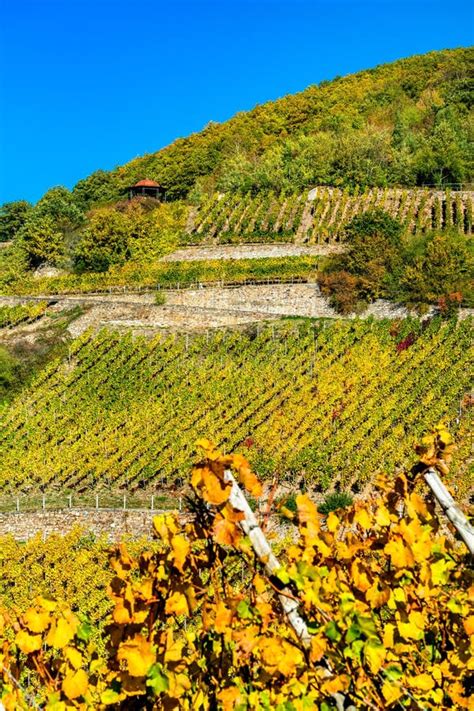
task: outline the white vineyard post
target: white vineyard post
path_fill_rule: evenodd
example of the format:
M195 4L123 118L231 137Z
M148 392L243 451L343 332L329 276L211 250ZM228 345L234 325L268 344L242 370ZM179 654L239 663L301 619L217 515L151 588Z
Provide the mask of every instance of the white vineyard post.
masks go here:
M155 510L154 509L154 495L152 495L151 498L151 511Z
M474 528L469 522L465 515L458 506L434 469L430 468L424 475L425 480L446 515L453 524L472 555L474 556Z
M97 511L99 508L99 496L97 493L95 496L95 507Z
M123 497L123 509L125 512L126 508L126 494L124 494Z
M20 510L20 500L18 496L16 498L16 510L19 514Z
M239 526L250 540L253 548L259 559L263 564L269 575L274 575L282 566L274 554L271 547L258 523L253 511L250 507L245 496L231 472L227 469L224 474L224 481L231 483L231 490L229 498L229 502L233 507L244 514L244 519L239 522ZM305 621L299 613L299 604L293 595L289 596L290 591L284 588L278 595L283 610L297 637L307 650L311 644L311 636ZM337 710L342 711L347 707L347 711L357 711L353 705L346 707L346 700L344 695L340 692L332 694ZM323 669L326 676L331 676L330 666Z
M231 472L226 470L224 480L232 484L229 501L234 508L244 513L244 519L238 523L243 531L249 538L253 548L259 559L264 565L269 575L273 575L280 569L281 565L272 550L246 498ZM311 639L306 623L298 612L298 603L295 599L291 598L282 590L278 596L283 609L298 638L307 649L310 645Z
M68 497L68 506L70 510L72 507L72 496L71 493Z
M46 505L46 503L45 496L43 493L42 498L42 509L44 512Z

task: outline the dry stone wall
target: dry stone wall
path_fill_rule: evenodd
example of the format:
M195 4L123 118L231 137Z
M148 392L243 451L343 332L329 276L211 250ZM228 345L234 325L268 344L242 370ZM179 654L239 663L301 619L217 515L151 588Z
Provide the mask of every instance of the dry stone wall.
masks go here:
M139 537L144 536L150 537L152 533L152 525L153 517L158 512L144 511L119 511L94 510L86 511L65 509L61 511L52 511L9 513L0 514L0 536L10 535L19 540L27 540L38 534L46 537L53 533L65 534L77 526L83 529L85 533L91 533L97 536L105 535L113 542L127 536Z

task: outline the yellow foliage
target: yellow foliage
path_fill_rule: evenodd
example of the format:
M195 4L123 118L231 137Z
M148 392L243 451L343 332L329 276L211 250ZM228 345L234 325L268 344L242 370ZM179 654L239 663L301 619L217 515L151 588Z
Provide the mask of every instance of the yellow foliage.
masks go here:
M152 644L146 640L143 636L138 634L129 641L123 642L119 645L117 653L117 660L125 662L128 673L133 677L139 677L146 676L150 668L156 660L156 656Z
M82 669L78 669L77 671L66 675L62 683L62 688L67 698L73 700L84 695L87 691L88 687L88 677L86 672Z

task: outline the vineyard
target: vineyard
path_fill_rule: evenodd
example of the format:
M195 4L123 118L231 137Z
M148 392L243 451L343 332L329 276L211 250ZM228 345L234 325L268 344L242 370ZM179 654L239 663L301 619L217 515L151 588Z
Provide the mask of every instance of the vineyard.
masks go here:
M362 709L471 709L472 661L474 646L473 568L464 547L440 521L440 511L424 490L423 473L437 469L446 475L453 448L450 434L442 425L424 438L416 450L420 457L415 467L391 480L378 476L372 494L349 508L321 515L309 495L297 495L293 526L276 556L236 482L257 500L263 488L242 455L223 455L207 440L200 440L201 457L192 470L188 523L169 513L154 517L155 542L129 542L112 548L74 535L31 543L23 550L7 539L5 553L13 562L6 567L7 583L0 599L0 698L6 711L34 708L56 711L69 708L213 711L286 711ZM72 555L71 566L60 562Z
M372 188L360 193L328 187L318 187L307 193L287 195L263 192L256 195L220 194L212 196L190 211L185 241L192 243L208 241L219 243L271 242L292 241L307 243L330 243L339 240L344 227L354 217L364 212L378 208L384 210L403 224L407 232L416 233L435 229L439 230L454 227L462 233L471 234L473 222L473 192L446 192L415 189Z
M220 331L195 335L160 335L151 340L104 331L94 336L89 331L71 343L68 356L47 366L32 385L2 411L0 481L3 496L37 492L139 491L179 485L194 455L193 442L205 433L225 451L243 451L259 475L295 479L300 475L322 491L335 486L359 488L378 470L392 472L410 462L413 442L431 423L447 417L460 431L469 429L466 399L470 385L469 365L472 358L472 318L457 323L436 318L422 324L417 319L397 322L367 320L302 322L288 320L242 332Z
M47 302L43 302L26 304L20 304L12 306L0 306L0 328L11 328L21 324L30 323L43 316L46 311L47 306Z

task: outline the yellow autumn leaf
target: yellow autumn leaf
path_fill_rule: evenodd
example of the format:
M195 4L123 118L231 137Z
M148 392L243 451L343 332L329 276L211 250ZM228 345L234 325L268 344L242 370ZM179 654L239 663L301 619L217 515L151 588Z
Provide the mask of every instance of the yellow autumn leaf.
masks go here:
M304 654L296 647L283 640L282 645L282 653L278 663L278 671L285 676L288 677L295 675L298 667L304 664Z
M421 640L424 636L424 618L421 612L413 611L408 614L408 622L399 622L397 626L401 636L407 639Z
M364 655L370 669L371 673L376 674L378 673L385 659L386 651L383 644L374 640L370 640L365 644L364 651Z
M88 678L86 673L83 669L79 669L71 674L66 675L62 683L62 688L65 695L72 700L84 695L87 691L88 687Z
M414 562L414 557L409 547L407 547L401 539L397 537L391 540L385 545L384 552L390 555L392 565L398 568L407 568L413 566Z
M51 627L46 638L46 642L48 645L58 649L65 647L74 637L77 626L77 622L75 625L63 618L60 618L54 622Z
M376 523L380 526L389 526L391 522L390 513L388 509L384 505L380 505L377 509L375 517Z
M368 512L365 508L359 508L355 514L354 518L354 522L361 526L365 530L369 530L372 526L372 519Z
M57 602L53 600L51 600L42 596L39 596L35 598L35 602L36 604L49 612L50 612L54 611L57 607Z
M382 693L387 704L391 704L398 700L401 697L402 693L400 686L394 683L384 682L382 686Z
M168 634L167 645L164 658L166 664L176 662L181 660L183 655L183 642L179 640L174 641L172 635L173 634Z
M395 627L392 623L387 623L383 630L383 644L386 649L392 648L394 644L394 635Z
M190 551L190 544L183 535L174 535L171 540L172 551L172 556L175 567L182 572L184 563Z
M337 515L332 511L328 514L326 521L326 524L329 531L332 532L336 531L337 529L340 525L340 521Z
M138 634L133 639L126 642L122 642L119 646L117 654L117 660L126 662L127 670L130 676L137 677L146 676L150 668L156 662L156 656L152 644L145 639L142 635Z
M29 654L40 649L42 645L42 639L41 635L30 635L26 630L22 630L17 633L15 640L17 645L22 652L26 654Z
M28 629L35 633L40 633L44 631L49 626L50 620L50 614L46 611L41 612L31 608L24 613L23 618L25 624Z
M390 597L390 590L388 587L384 588L380 588L377 579L370 588L368 588L365 595L367 602L369 602L373 608L378 608L387 603Z
M354 582L356 588L362 592L367 591L371 587L371 583L366 572L362 566L361 560L355 559L351 566L351 576Z
M432 676L426 673L422 673L412 677L408 677L407 680L409 686L418 690L423 691L429 691L435 687L435 682Z
M79 669L83 662L83 658L81 653L76 648L72 647L66 647L64 650L64 655L70 663L74 669Z
M189 608L187 600L184 594L176 590L166 601L165 610L166 614L189 615Z
M452 561L449 561L445 559L441 559L431 565L430 567L432 582L435 585L442 585L447 583L449 579L449 570L456 564Z

